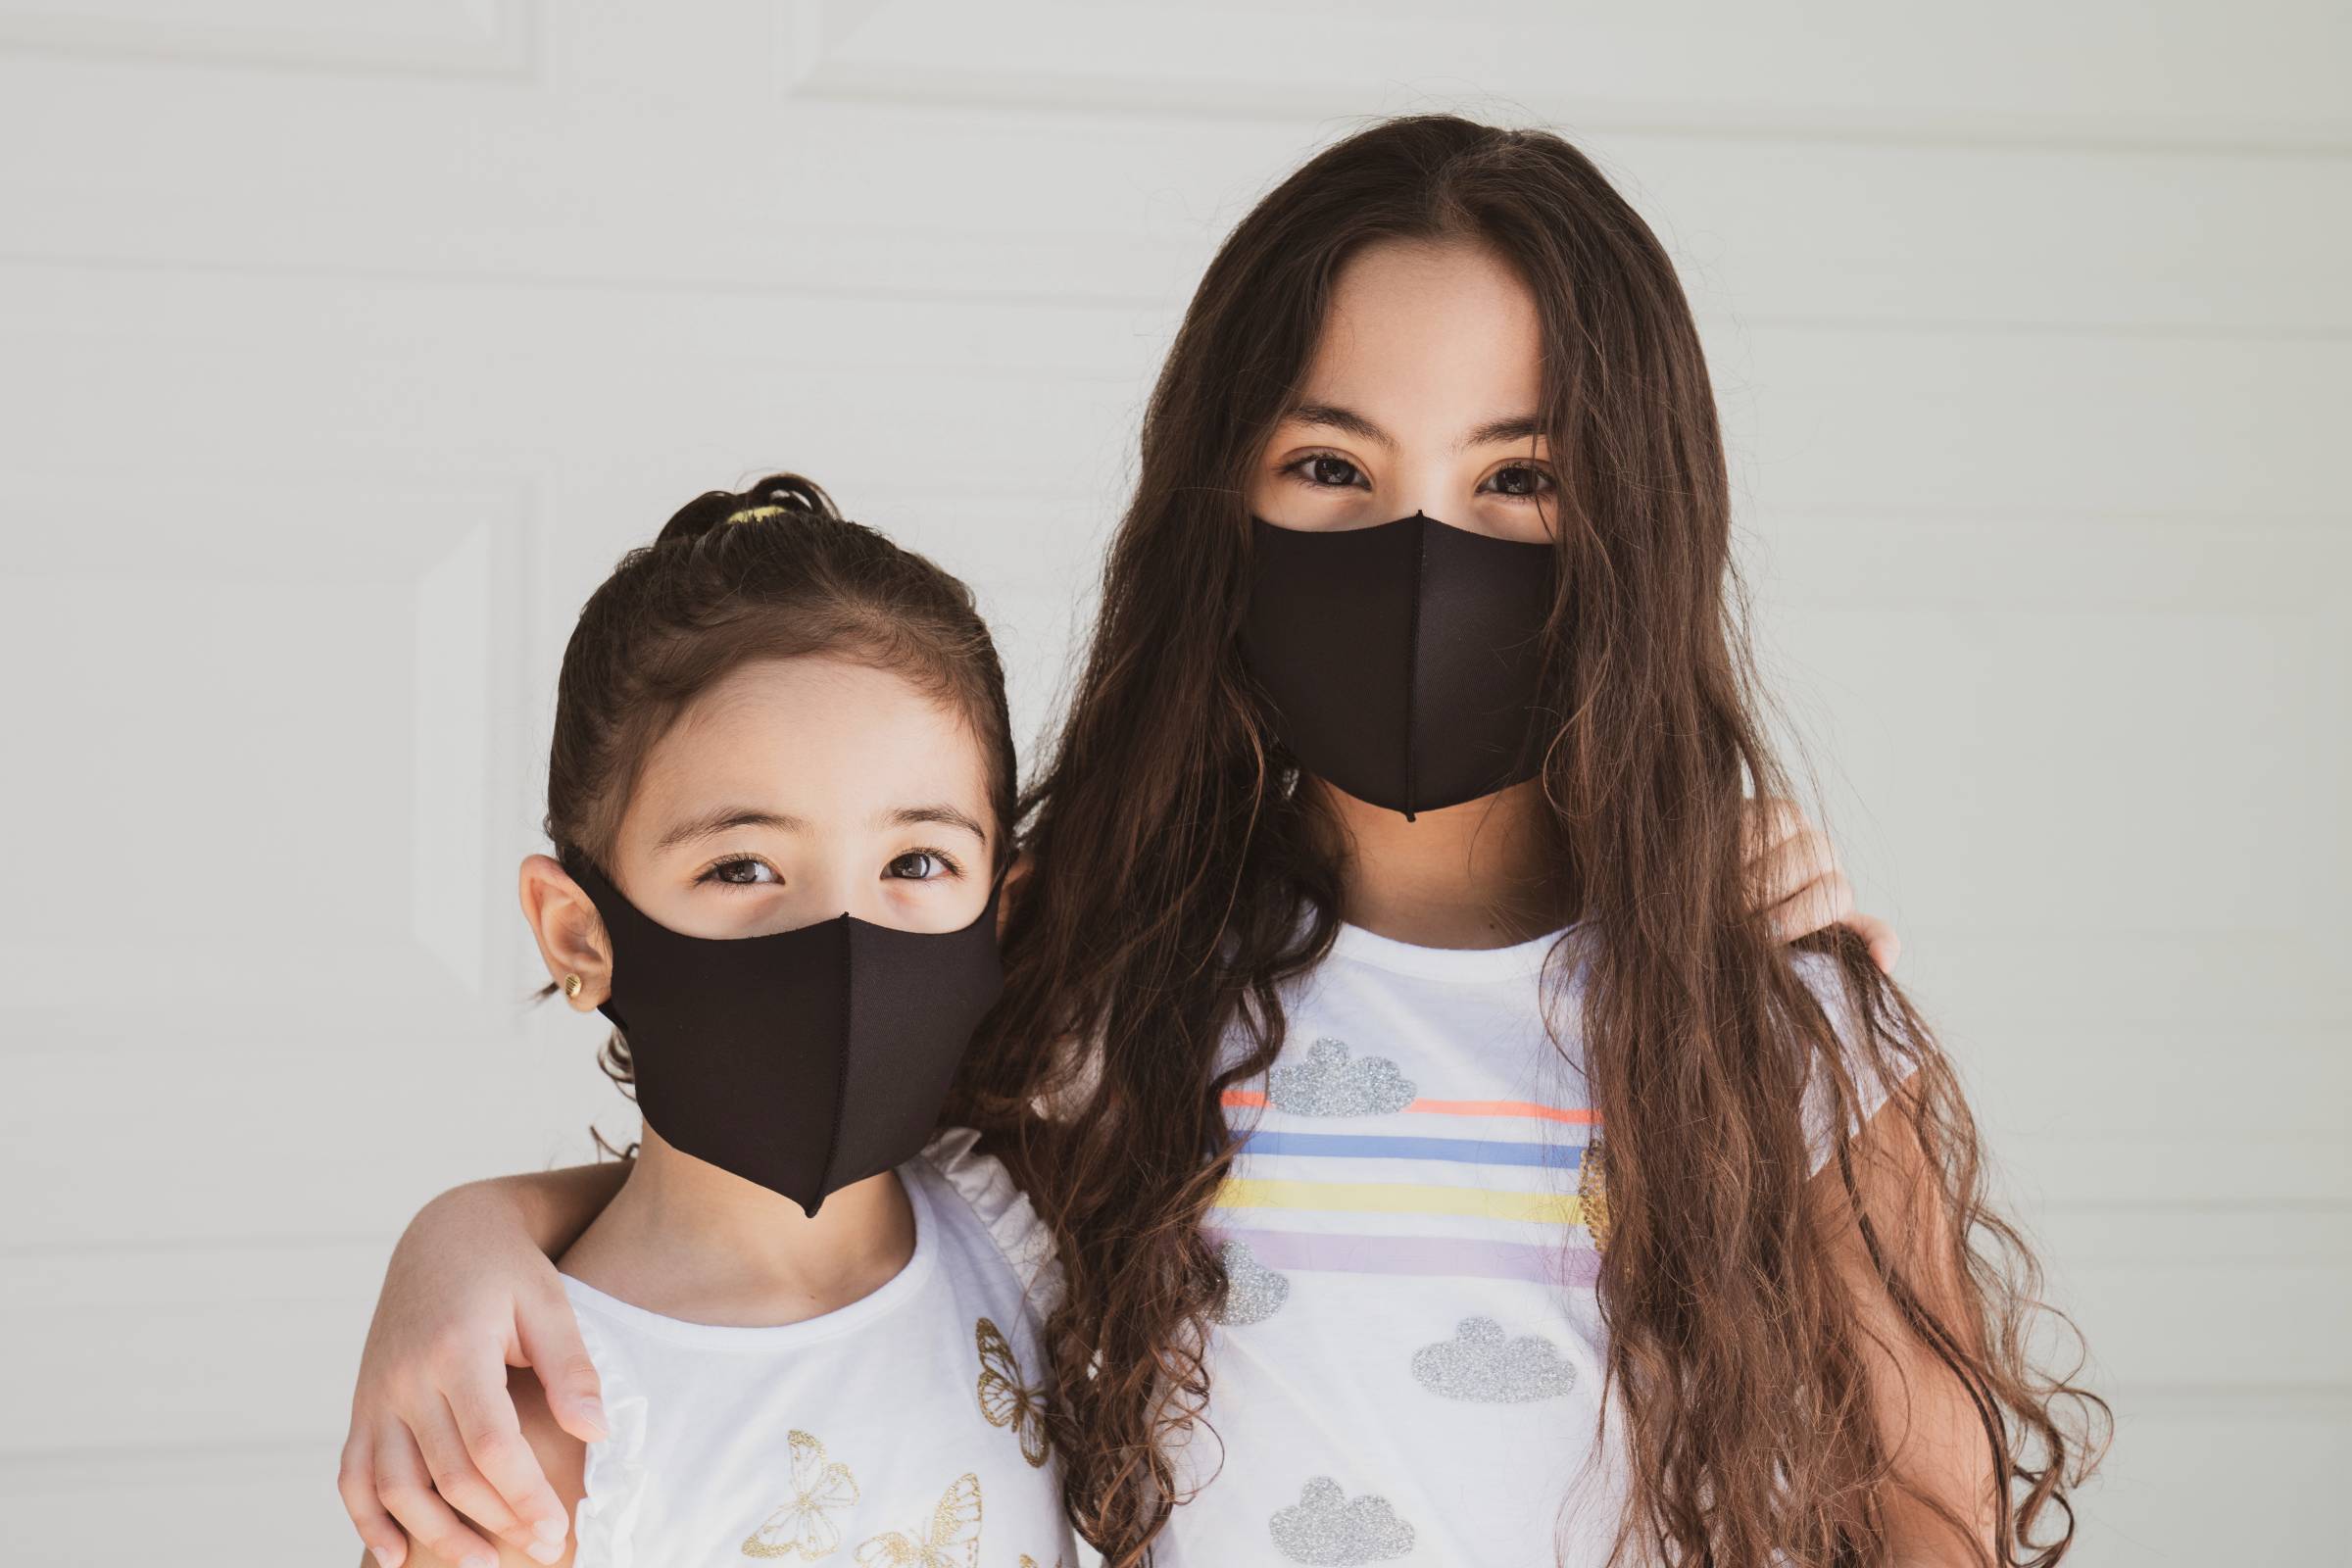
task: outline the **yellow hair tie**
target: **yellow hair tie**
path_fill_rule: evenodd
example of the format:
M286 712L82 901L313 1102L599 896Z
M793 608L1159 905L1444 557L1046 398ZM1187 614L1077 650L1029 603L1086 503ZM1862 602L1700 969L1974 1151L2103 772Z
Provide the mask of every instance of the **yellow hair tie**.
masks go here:
M761 505L741 510L727 516L726 522L730 524L753 521L785 514L788 509L777 505Z

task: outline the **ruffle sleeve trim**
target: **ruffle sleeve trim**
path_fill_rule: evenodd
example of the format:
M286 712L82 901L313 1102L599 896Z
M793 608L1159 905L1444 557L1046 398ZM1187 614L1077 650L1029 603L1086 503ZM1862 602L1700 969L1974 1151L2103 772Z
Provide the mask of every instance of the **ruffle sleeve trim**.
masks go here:
M586 1445L583 1468L583 1494L573 1521L577 1543L574 1568L635 1568L634 1543L647 1486L646 1450L648 1398L610 1341L602 1333L592 1313L578 1313L583 1340L600 1376L607 1420L608 1439Z
M1042 1315L1057 1303L1062 1282L1048 1227L999 1160L978 1151L979 1134L969 1128L953 1128L937 1133L925 1147L922 1156L967 1203L982 1222L1034 1308Z

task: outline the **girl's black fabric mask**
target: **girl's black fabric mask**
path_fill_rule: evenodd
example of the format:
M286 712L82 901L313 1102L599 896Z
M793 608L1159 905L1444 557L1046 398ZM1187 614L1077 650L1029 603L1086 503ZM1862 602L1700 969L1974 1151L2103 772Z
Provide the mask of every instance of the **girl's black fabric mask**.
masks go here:
M564 861L600 912L613 952L612 994L598 1009L623 1033L634 1068L636 1097L647 1122L674 1148L789 1198L813 1216L825 1196L917 1154L930 1136L972 1033L1003 988L996 930L999 888L969 926L946 933L910 933L845 915L797 929L742 939L704 939L671 931L641 912L580 855Z
M1545 733L1537 721L1542 683L1542 633L1551 610L1557 567L1553 545L1501 539L1453 527L1419 514L1369 528L1336 531L1291 530L1253 518L1253 579L1240 638L1244 661L1273 708L1281 737L1301 767L1357 799L1406 814L1462 804L1534 776L1541 766Z

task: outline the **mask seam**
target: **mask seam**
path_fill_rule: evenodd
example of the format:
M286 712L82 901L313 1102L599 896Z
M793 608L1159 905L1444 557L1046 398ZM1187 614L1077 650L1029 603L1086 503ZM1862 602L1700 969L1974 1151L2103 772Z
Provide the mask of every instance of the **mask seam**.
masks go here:
M1404 817L1409 823L1415 819L1417 799L1417 744L1419 647L1430 520L1418 511L1415 515L1421 524L1415 533L1416 551L1408 626L1404 740Z
M855 1038L854 932L845 919L841 929L842 941L841 982L843 1026L836 1055L836 1069L830 1131L826 1154L817 1185L818 1205L829 1190L838 1159L845 1109L848 1059Z

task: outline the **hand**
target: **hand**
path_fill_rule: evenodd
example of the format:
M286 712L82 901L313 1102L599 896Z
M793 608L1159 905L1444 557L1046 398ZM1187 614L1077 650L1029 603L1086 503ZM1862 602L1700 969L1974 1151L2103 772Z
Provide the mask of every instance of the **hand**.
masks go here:
M1856 910L1852 889L1827 838L1788 801L1749 801L1746 824L1748 869L1762 893L1759 906L1770 911L1782 941L1789 941L1839 924L1861 936L1881 972L1890 973L1899 957L1902 944L1888 921Z
M534 1247L513 1199L495 1182L445 1193L416 1216L395 1250L366 1345L338 1479L339 1492L357 1531L383 1568L400 1568L407 1555L407 1532L449 1563L493 1568L498 1554L469 1520L544 1563L561 1557L568 1517L522 1434L508 1388L507 1367L528 1365L537 1372L559 1426L586 1443L606 1436L599 1381L553 1263Z

